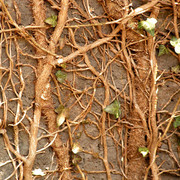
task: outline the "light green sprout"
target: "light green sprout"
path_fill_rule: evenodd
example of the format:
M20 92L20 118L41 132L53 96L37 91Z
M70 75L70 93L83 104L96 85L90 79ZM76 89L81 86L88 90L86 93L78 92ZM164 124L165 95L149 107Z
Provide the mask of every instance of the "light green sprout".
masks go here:
M170 43L174 48L175 52L178 54L180 54L180 37L178 40L176 37L172 37L171 41L170 39Z
M180 116L176 116L178 117L175 117L175 120L173 124L174 128L176 128L180 127Z
M60 83L63 83L67 76L68 75L64 72L60 70L58 70L55 75L56 75L57 79Z
M55 15L51 15L51 16L45 19L45 23L46 23L52 26L53 27L55 27L57 24L57 16Z
M64 107L61 103L58 107L58 108L55 109L55 112L58 113L57 118L57 126L59 127L63 124L65 120L69 115L69 109Z
M115 116L116 119L119 118L119 117L121 113L120 106L120 102L116 100L114 102L109 105L105 108L104 107L104 111Z
M155 25L157 22L158 21L154 18L147 18L147 20L145 21L141 21L139 22L139 26L137 27L141 28L145 29L145 30L153 36L154 36L155 29Z
M149 149L145 147L139 147L138 150L143 156L143 157L147 157L145 156L149 153Z
M159 45L159 51L158 56L165 55L163 54L168 54L169 52L167 48L163 45Z

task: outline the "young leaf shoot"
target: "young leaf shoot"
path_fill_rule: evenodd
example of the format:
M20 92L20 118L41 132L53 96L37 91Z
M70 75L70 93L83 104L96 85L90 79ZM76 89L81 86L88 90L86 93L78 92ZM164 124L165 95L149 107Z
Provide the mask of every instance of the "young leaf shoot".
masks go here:
M173 123L174 128L180 127L180 116L176 116L178 117L175 117L175 121Z
M71 159L72 157L72 164L75 165L79 164L82 160L81 156L77 154L72 154Z
M172 37L170 41L170 43L174 48L175 52L178 54L180 54L180 37L178 40L176 37Z
M55 75L56 75L57 79L60 83L63 83L67 76L66 73L65 73L60 70L58 70Z
M69 116L69 109L64 107L63 105L59 105L59 107L55 109L55 112L58 113L57 118L57 125L58 127L62 125L67 117Z
M145 156L149 153L149 149L146 147L139 147L138 150L143 156L143 157L147 157Z
M163 54L168 54L169 51L168 50L164 45L159 45L159 51L158 56L165 55Z
M45 19L45 23L46 23L52 26L53 27L55 27L57 24L57 16L55 15L53 15Z
M145 21L140 21L138 27L140 29L144 28L142 29L144 29L153 36L154 36L155 30L155 25L157 22L158 21L154 18L147 18L147 20Z
M175 65L177 66L173 66L171 69L171 71L175 73L176 74L180 73L180 65Z
M121 113L120 108L120 102L116 100L115 101L104 109L104 111L115 116L116 119L119 118L119 117Z

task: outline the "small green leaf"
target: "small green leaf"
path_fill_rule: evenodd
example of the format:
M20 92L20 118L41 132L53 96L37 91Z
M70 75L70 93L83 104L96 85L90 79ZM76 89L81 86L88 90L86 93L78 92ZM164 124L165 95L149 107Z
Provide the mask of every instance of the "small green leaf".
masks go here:
M63 109L62 113L57 115L57 121L56 119L57 123L57 126L60 127L64 122L66 118L66 113L65 115L64 111Z
M180 54L180 43L178 43L175 47L174 49L177 54Z
M67 63L63 63L59 65L64 69L65 69L67 65L65 64Z
M58 113L56 121L57 121L57 125L58 127L62 125L67 117L69 116L69 109L64 107L63 105L59 105L59 107L55 109L55 112Z
M175 52L178 54L180 54L180 37L178 40L176 37L172 37L170 41L170 43L174 48Z
M72 157L72 164L75 165L79 164L82 160L81 156L77 154L72 154L71 159Z
M174 48L178 43L178 39L177 38L173 36L170 41L170 43Z
M177 74L180 73L180 65L177 65L171 68L172 73L173 72Z
M143 28L144 29L153 36L154 36L155 32L155 25L157 22L158 21L154 18L147 18L147 20L145 21L140 21L138 24L138 28L141 29Z
M159 51L158 56L165 55L163 54L168 54L169 51L168 50L164 45L159 45Z
M155 29L150 29L152 30L148 29L144 29L153 36L154 36L155 33Z
M141 20L138 24L138 29L143 29L142 21Z
M65 107L61 104L55 109L55 112L59 114L63 112L62 111Z
M60 70L59 69L56 73L57 80L61 83L63 83L67 76L66 73L65 73Z
M104 111L115 116L116 119L119 118L119 117L121 113L120 109L120 105L119 101L115 100L115 101L104 109Z
M57 24L57 16L55 15L53 15L45 19L45 23L46 23L52 26L53 27L55 27Z
M72 151L75 155L76 154L82 151L82 149L79 143L78 142L74 142L76 143L73 143L72 147Z
M174 128L176 128L180 126L180 116L176 116L178 117L175 117L175 121L173 123Z
M149 149L146 147L139 147L138 150L143 156L144 157L149 153Z

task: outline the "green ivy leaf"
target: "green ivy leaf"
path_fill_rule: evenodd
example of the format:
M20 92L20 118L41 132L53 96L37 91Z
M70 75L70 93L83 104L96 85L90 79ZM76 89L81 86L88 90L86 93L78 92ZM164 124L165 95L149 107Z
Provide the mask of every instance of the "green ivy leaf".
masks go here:
M104 111L115 116L116 119L119 118L119 117L121 113L120 108L120 102L116 100L115 101L104 109Z
M138 29L143 29L142 21L141 20L138 24Z
M53 27L55 27L57 24L57 16L55 15L53 15L45 19L45 23L46 23L52 26Z
M174 48L178 43L178 39L177 38L173 36L170 41L170 43Z
M149 149L146 147L139 147L138 150L143 156L144 157L149 153Z
M180 54L180 37L178 40L177 38L173 36L170 41L170 44L174 47L174 51L178 54Z
M59 114L62 113L62 112L65 107L61 104L55 109L55 112Z
M176 128L180 126L180 116L176 116L178 117L175 117L175 121L173 123L174 128Z
M61 103L55 110L56 113L58 113L56 121L57 121L57 125L58 127L62 125L67 117L69 116L69 109L64 107Z
M67 67L66 63L63 63L59 65L64 69L66 69L66 65Z
M155 29L150 29L152 30L148 29L144 29L153 36L154 36L155 33Z
M180 41L175 47L174 49L177 54L180 54ZM179 40L180 40L180 39L179 38Z
M66 73L65 73L60 70L59 69L56 73L57 80L61 83L63 83L67 76Z
M165 55L163 54L168 54L169 51L168 50L164 45L159 45L159 51L158 56Z
M177 74L180 73L180 65L178 65L171 68L172 73L173 72Z
M71 159L72 157L72 164L75 165L79 164L82 160L81 156L77 154L72 154Z
M155 32L155 25L157 22L158 21L154 18L147 18L147 20L145 21L140 21L138 24L138 28L141 29L143 28L144 29L153 36L154 36Z

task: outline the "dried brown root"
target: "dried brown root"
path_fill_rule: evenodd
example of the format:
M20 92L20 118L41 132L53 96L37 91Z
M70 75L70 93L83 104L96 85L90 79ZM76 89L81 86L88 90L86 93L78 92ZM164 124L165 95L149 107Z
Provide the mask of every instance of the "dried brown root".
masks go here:
M49 80L53 67L51 64L53 63L55 57L51 55L47 55L47 58L46 58L44 63L41 62L39 65L39 76L37 77L37 81L35 87L35 105L36 103L35 112L34 111L35 117L41 118L40 117L41 112L44 113L47 119L48 123L48 128L50 133L56 132L58 129L56 122L56 113L54 112L53 101L52 102L50 87ZM71 179L71 174L69 170L69 148L64 146L61 141L60 137L57 133L57 136L52 146L58 158L58 163L60 170L61 173L63 173L62 179ZM57 25L51 37L50 42L48 48L49 51L55 53L55 50L57 42L61 35L66 21L69 1L67 0L62 0L61 3L61 9L63 9L59 12ZM39 4L42 4L42 1L34 1L34 5L33 8L34 14L36 14L34 18L36 23L41 25L45 21L41 22L42 16L40 12L43 7L42 6L40 10L39 8ZM39 42L45 41L44 37L42 36L37 35L36 39L37 38ZM50 142L54 138L50 136ZM45 95L46 97L43 96Z
M145 176L145 167L147 167L146 161L138 152L138 147L146 147L150 142L150 162L152 170L153 178L156 179L158 178L158 169L154 159L153 164L151 159L155 158L157 141L158 136L157 136L156 113L156 107L157 99L155 83L156 83L156 77L157 63L155 58L155 54L153 41L153 37L150 37L149 44L149 52L145 53L147 48L144 42L140 42L141 41L142 37L132 30L128 30L124 28L122 31L122 47L123 55L127 65L129 76L130 95L130 99L132 104L130 111L131 111L130 119L136 119L136 122L131 121L134 125L140 127L135 129L131 129L129 132L128 144L127 148L128 168L128 179L136 179L138 180ZM111 11L110 15L116 19L118 18L122 18L122 16L117 17L117 13L111 14L114 12L120 11L123 12L122 8L122 4L119 5L120 1L111 2L107 0L107 8L109 12ZM135 56L129 54L125 45L125 41L132 42L139 42L137 45L128 46L136 52ZM142 8L142 11L146 9L152 8L157 2L158 1L153 1L144 5L137 9L137 10ZM148 117L147 112L149 113L149 124L147 121ZM132 70L132 66L135 70L135 74ZM145 139L145 135L147 139L147 143ZM151 90L148 94L149 88ZM158 12L155 16L157 17ZM149 133L149 129L151 130ZM150 5L150 7L147 6Z

